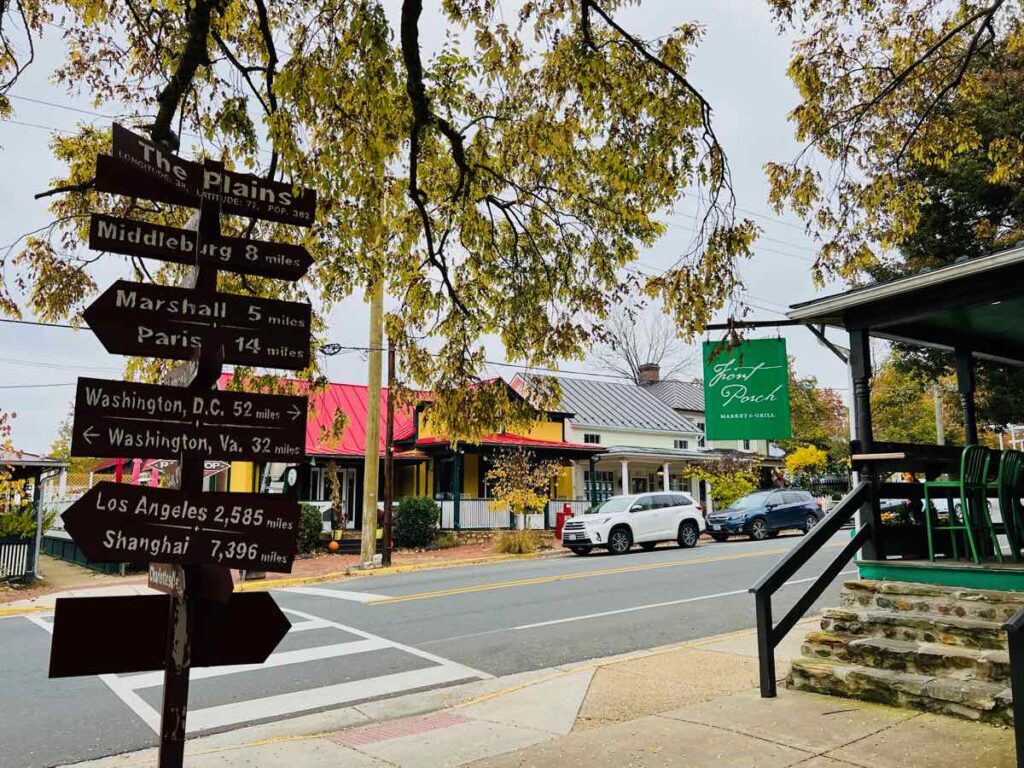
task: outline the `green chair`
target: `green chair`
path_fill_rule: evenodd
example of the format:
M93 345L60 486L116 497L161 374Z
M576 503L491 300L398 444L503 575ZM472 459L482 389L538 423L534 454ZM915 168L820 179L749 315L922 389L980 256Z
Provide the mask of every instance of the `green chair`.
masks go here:
M1007 537L1014 560L1020 563L1022 538L1024 534L1024 507L1021 503L1022 483L1024 479L1024 454L1016 450L1004 450L1001 455L996 481L989 484L989 488L997 490L1003 530Z
M969 553L974 563L980 563L975 533L982 535L985 527L994 544L996 557L1002 562L1002 555L987 509L988 472L991 453L987 447L975 445L963 448L959 479L946 481L927 481L923 483L925 514L930 561L935 561L933 531L945 530L950 532L954 559L959 559L957 540L958 533L963 533L965 540L965 555ZM938 526L937 520L933 523L931 509L931 490L955 489L959 492L960 506L960 519L958 523L956 509L951 507L947 526Z

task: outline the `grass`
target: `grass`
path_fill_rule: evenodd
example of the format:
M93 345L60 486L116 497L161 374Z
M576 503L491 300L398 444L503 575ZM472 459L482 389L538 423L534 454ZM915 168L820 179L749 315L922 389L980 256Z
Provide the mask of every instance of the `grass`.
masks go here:
M495 549L498 553L507 554L530 554L538 551L539 545L536 534L533 530L525 529L502 533L495 543Z

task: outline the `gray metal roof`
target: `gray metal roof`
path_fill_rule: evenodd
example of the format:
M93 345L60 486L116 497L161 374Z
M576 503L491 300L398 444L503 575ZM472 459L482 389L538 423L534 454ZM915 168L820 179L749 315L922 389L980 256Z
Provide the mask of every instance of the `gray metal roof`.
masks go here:
M536 378L555 378L561 387L561 410L573 413L571 420L573 424L626 430L697 433L695 425L642 387L634 384L558 376Z
M705 410L704 395L702 382L691 382L669 379L643 385L646 390L673 409L702 412Z

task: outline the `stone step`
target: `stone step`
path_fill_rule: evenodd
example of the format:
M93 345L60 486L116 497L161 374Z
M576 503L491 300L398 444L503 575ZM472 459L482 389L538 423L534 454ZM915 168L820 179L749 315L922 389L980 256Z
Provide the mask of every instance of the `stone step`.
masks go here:
M982 619L923 613L900 613L879 609L863 609L835 608L822 611L821 630L828 632L860 636L879 637L898 640L924 642L991 650L1006 650L1007 638L1001 623Z
M1010 691L1005 685L975 680L953 680L895 670L873 668L833 660L801 658L793 661L786 685L795 689L904 707L1002 725L1012 725L1012 699Z
M1010 685L1009 654L1003 650L984 650L953 645L826 632L812 632L805 639L802 649L804 656L814 659L826 659L880 669L901 671L953 680L973 680Z
M1024 593L984 590L975 590L918 583L865 580L853 580L845 583L841 593L841 603L845 607L861 610L883 609L901 613L919 613L978 619L1003 623L1024 606Z

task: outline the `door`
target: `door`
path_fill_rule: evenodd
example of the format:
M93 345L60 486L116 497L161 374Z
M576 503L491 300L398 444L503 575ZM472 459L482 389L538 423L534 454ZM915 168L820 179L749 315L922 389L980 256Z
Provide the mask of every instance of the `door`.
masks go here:
M782 519L784 520L783 527L790 528L803 526L804 512L801 498L799 494L791 491L786 491L782 493L784 499L784 503L782 507L785 513Z
M675 537L674 526L675 511L672 495L668 493L653 494L653 508L652 538L663 540Z
M636 542L653 540L657 538L657 516L658 512L653 495L643 495L638 498L631 507L629 522Z
M787 518L788 513L785 500L784 493L780 491L776 491L770 495L765 503L765 509L767 522L770 529L775 530L787 527L788 523Z

